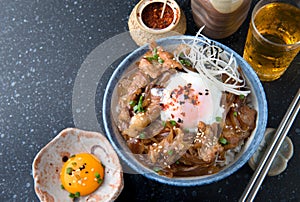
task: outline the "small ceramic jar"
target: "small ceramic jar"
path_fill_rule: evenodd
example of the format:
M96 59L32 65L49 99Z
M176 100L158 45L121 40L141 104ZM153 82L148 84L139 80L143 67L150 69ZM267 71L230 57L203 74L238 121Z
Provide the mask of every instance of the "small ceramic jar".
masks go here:
M173 0L168 0L165 9L164 14L161 19L161 14L164 4L165 0L141 0L134 8L131 13L129 19L128 23L130 34L133 39L137 44L141 46L152 41L169 36L180 35L184 34L186 30L186 19L182 11L177 3Z
M214 39L218 39L225 38L236 32L238 28L242 25L247 16L252 0L191 0L191 5L193 17L196 24L199 28L205 25L205 27L202 32L205 35L209 37Z

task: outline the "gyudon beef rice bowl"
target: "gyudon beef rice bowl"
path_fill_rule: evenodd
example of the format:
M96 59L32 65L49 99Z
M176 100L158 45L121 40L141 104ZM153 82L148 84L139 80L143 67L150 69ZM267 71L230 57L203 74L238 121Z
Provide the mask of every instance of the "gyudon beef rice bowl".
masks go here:
M133 62L119 80L115 87L112 95L111 114L113 123L117 129L116 135L122 136L124 142L134 158L151 172L167 178L177 178L212 175L219 172L234 161L250 138L257 125L257 111L253 105L251 89L234 55L203 36L198 37L199 33L193 40L186 40L169 47L164 47L154 42L149 45L149 49L138 60ZM126 149L122 151L118 148L119 154L126 153Z

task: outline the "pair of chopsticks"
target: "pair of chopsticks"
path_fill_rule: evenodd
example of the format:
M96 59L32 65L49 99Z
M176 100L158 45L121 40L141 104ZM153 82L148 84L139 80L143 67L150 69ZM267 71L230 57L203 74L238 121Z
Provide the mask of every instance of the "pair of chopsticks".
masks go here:
M273 161L279 149L291 126L299 111L300 105L299 99L300 95L300 89L299 89L295 97L289 107L275 134L270 145L269 145L262 158L256 170L246 188L241 197L239 201L242 202L249 201L253 201L265 177L268 172Z

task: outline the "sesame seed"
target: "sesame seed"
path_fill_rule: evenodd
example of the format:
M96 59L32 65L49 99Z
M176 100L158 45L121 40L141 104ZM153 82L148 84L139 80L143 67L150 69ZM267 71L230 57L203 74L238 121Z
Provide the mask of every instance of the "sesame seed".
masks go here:
M84 184L83 182L82 186L86 186L85 182Z
M84 180L87 180L87 177L84 177Z
M91 168L92 173L94 170L94 168Z
M158 148L161 149L162 149L162 145L159 145Z

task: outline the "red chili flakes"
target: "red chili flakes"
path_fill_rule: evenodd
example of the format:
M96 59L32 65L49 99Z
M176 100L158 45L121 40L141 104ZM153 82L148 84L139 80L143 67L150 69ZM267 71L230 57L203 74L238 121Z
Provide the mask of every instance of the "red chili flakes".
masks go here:
M150 4L145 7L142 13L142 19L146 26L150 28L157 29L163 29L169 26L172 22L174 18L174 14L173 11L170 6L166 5L166 6L163 17L161 18L160 18L162 11L164 3L159 2L155 2Z

